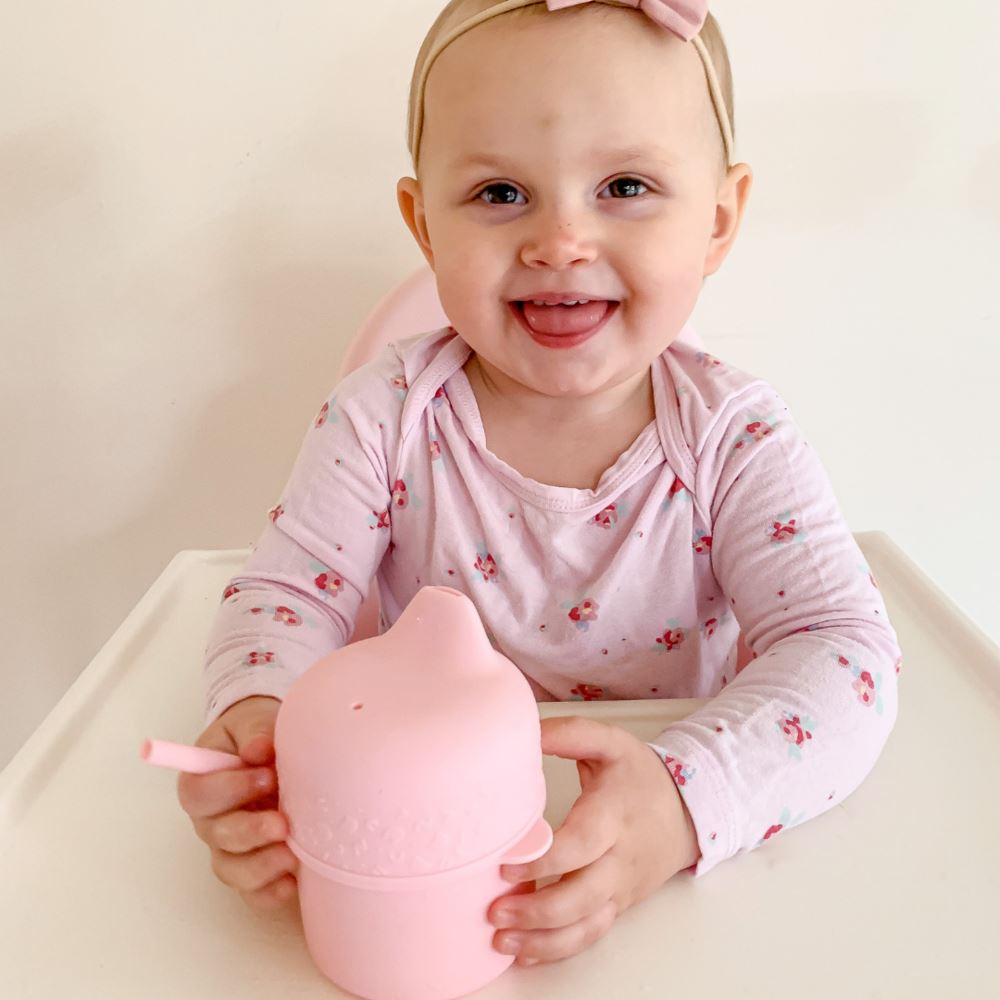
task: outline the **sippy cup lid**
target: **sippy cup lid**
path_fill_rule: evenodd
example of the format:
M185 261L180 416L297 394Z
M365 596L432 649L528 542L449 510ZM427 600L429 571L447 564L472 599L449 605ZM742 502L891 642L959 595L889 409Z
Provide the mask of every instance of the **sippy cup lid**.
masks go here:
M472 600L453 588L427 586L418 591L395 624L382 635L342 647L316 662L295 681L283 702L276 721L275 744L282 808L289 821L291 849L331 868L362 875L409 876L444 872L475 862L511 842L543 814L545 799L539 715L529 683L515 664L491 646Z

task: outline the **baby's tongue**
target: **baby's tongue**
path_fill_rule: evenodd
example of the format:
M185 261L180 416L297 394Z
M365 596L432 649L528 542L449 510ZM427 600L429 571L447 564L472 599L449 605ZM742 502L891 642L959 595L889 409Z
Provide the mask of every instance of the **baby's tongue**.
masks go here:
M573 306L554 305L536 306L529 301L524 303L524 315L529 326L536 332L553 335L581 333L590 329L600 322L611 304L605 300L593 300L587 303Z

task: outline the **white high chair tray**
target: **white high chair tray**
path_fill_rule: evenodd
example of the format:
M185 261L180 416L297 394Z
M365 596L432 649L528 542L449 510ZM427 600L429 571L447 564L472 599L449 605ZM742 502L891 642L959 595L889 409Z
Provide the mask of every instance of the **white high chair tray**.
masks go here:
M856 535L885 599L903 650L900 718L882 756L862 786L834 809L697 879L685 872L621 916L607 936L573 959L527 969L514 967L474 996L483 1000L736 997L885 998L1000 997L996 902L1000 879L998 776L1000 761L1000 651L882 532ZM201 729L201 651L222 590L250 551L181 551L0 776L0 996L14 1000L69 997L132 1000L322 998L346 996L315 969L304 946L297 908L260 916L211 874L208 852L176 800L176 774L140 762L138 748L146 736L193 743ZM542 704L541 715L580 714L622 725L646 740L701 701ZM574 763L547 756L548 820L557 828L580 790Z

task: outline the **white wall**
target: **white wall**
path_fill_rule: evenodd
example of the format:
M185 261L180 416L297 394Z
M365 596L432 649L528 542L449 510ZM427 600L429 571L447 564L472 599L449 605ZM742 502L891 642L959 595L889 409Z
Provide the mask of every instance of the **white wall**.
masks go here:
M380 296L422 261L395 208L394 185L409 168L404 139L406 97L413 58L440 0L275 4L251 0L4 3L0 81L0 408L4 447L0 486L7 513L3 553L0 766L11 757L179 549L249 546L281 491L309 419L331 384L346 343ZM1000 253L1000 74L995 57L1000 11L970 0L950 3L948 25L930 1L714 3L730 45L736 73L738 153L755 167L756 184L740 241L699 304L695 319L712 352L773 382L826 464L853 530L884 529L988 632L1000 639L999 433L991 420L1000 342L994 292Z

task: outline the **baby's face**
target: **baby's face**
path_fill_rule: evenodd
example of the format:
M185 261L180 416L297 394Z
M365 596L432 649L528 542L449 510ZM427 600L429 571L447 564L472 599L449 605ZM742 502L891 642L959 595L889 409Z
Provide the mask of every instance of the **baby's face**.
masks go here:
M698 53L640 13L605 7L613 16L594 16L586 8L520 20L500 16L460 36L436 60L427 81L419 183L410 177L399 181L400 208L435 272L443 306L456 329L481 358L523 386L550 396L585 396L633 378L673 341L693 310L705 276L719 267L734 237L750 181L745 163L726 171L722 164L722 142ZM574 292L619 303L597 335L568 350L542 346L522 326L511 304L544 291Z

